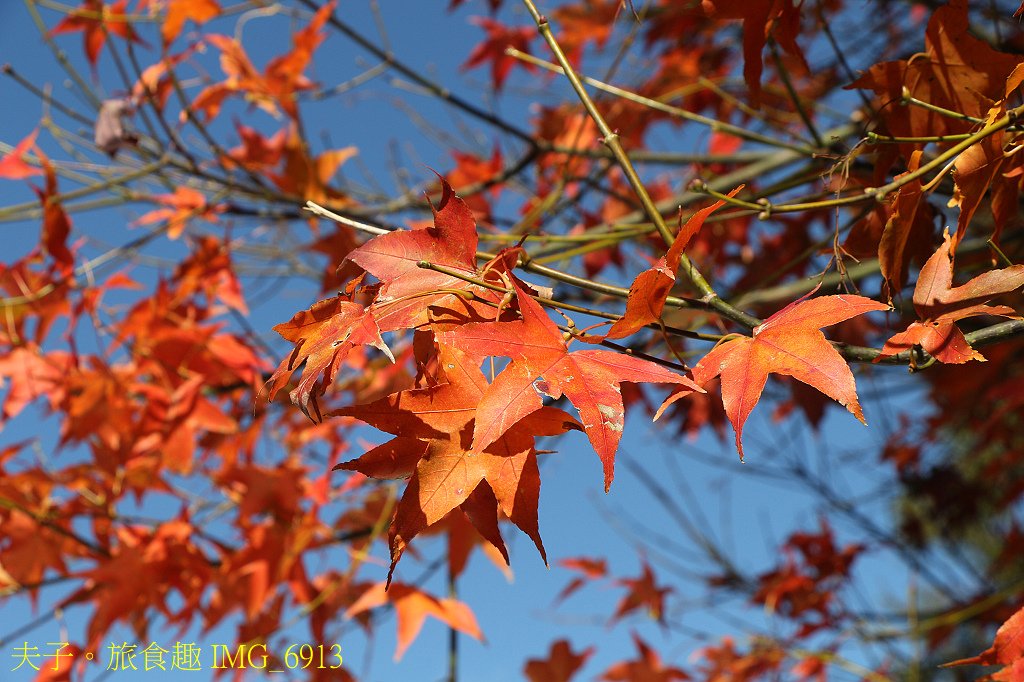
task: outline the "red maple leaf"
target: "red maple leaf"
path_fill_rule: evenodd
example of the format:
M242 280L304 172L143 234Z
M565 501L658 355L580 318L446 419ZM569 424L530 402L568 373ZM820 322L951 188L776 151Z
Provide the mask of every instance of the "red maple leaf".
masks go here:
M422 260L472 276L476 274L475 255L478 240L473 215L463 201L455 195L450 185L442 179L443 195L437 207L432 207L435 225L421 229L394 232L375 237L351 253L348 258L378 278L383 284L382 295L398 297L441 288L458 279L438 272L418 267Z
M50 31L50 35L82 31L84 50L90 64L95 67L108 34L114 35L136 43L145 44L136 34L127 19L127 0L118 0L108 5L100 0L84 0L80 6L71 12Z
M503 0L487 0L487 3L492 14L496 13L501 6ZM450 0L448 11L454 11L467 0Z
M387 331L423 325L429 321L428 309L430 305L445 306L454 303L457 296L453 291L468 290L488 300L497 300L497 296L488 290L468 283L460 277L420 267L420 262L428 262L467 277L477 277L476 254L478 239L474 217L465 202L454 193L451 186L442 178L442 196L436 207L431 206L435 224L421 229L396 231L375 237L350 253L346 259L355 263L380 280L382 287L372 307L382 330Z
M473 213L480 216L482 220L489 221L491 217L491 205L487 195L496 198L501 194L502 184L497 182L499 174L504 170L504 161L500 146L495 144L490 158L486 159L472 154L454 150L450 153L457 164L447 175L447 180L456 191L474 191L466 200ZM493 183L486 193L482 187L488 183Z
M26 163L24 157L30 149L34 148L38 129L32 132L18 143L7 155L0 159L0 178L19 179L43 174L42 170Z
M594 647L589 647L579 653L574 653L569 642L563 638L552 644L547 659L531 659L526 662L523 672L530 682L568 682L586 662L594 652Z
M965 118L949 117L921 107L896 106L907 89L914 98L972 117L984 118L992 103L1004 99L1007 94L1007 79L1022 60L1020 56L998 51L987 42L972 36L968 0L952 0L935 10L927 26L924 52L906 60L881 62L871 66L859 79L845 87L871 89L878 95L881 104L880 113L890 134L900 136L942 135L972 131L972 124Z
M43 211L43 222L41 234L41 244L44 251L54 258L63 272L69 273L75 260L67 245L67 240L71 231L71 221L59 200L56 171L48 158L42 151L37 149L45 177L45 184L43 188L33 187L40 201Z
M589 581L597 580L606 577L608 570L606 560L586 557L576 557L561 560L557 563L560 567L579 572L581 575L572 579L555 598L554 603L557 604L563 601L580 589Z
M854 378L846 362L819 330L823 327L832 325L870 311L886 310L888 306L862 296L852 295L834 295L796 301L770 317L752 331L754 335L721 342L692 369L694 378L701 386L720 374L723 401L727 415L736 432L736 445L742 460L743 456L741 437L744 423L759 400L770 373L785 374L811 386L845 406L858 420L865 422L857 397ZM655 415L660 416L667 406L683 396L677 393L669 397Z
M458 277L419 267L420 261L428 261L472 277L477 275L475 260L477 237L473 216L464 202L455 195L448 184L442 180L443 196L434 211L434 225L415 230L397 231L375 237L350 253L347 258L380 279L381 284L372 304L366 308L351 301L349 296L327 299L298 314L289 322L274 328L286 338L298 344L291 355L282 362L269 381L271 400L302 362L307 362L299 384L290 396L308 414L312 402L314 419L320 419L316 398L324 394L350 350L358 345L373 345L392 357L379 333L424 325L430 322L429 308L459 299L452 291L469 289L485 300L497 300L497 295L487 289L469 284ZM326 370L321 381L318 374Z
M600 679L610 682L631 682L635 681L654 682L672 682L676 680L687 680L691 677L679 668L664 665L659 655L637 635L633 632L632 637L639 654L636 659L624 661L614 664L606 670ZM727 679L725 678L707 678L711 679Z
M612 625L628 614L639 609L645 609L649 616L660 623L664 624L664 601L666 596L674 590L669 587L659 587L655 581L655 576L649 564L644 561L641 575L635 578L625 578L617 580L615 584L629 589L618 604L615 611L610 620Z
M746 653L737 650L731 637L722 637L721 645L704 647L698 654L707 662L700 667L701 679L718 682L724 680L739 682L752 682L753 680L769 678L773 675L777 676L777 672L785 657L785 653L778 645L768 642L761 646L752 646L750 652Z
M434 386L398 392L371 403L344 408L332 414L352 416L398 437L371 450L355 460L338 465L338 469L357 471L374 478L411 478L397 509L391 528L392 571L411 539L461 505L476 529L508 559L505 547L497 528L497 508L533 540L543 558L545 554L538 530L537 511L540 483L533 442L535 435L554 435L579 426L570 416L555 408L545 408L529 416L485 448L471 447L472 424L479 404L489 384L476 364L460 351L442 346L438 356L447 381Z
M254 129L236 122L236 128L241 141L240 145L229 150L222 161L228 169L239 165L251 171L263 171L276 167L279 163L284 152L288 133L285 129L280 130L268 139Z
M964 318L983 315L1016 316L1014 309L1006 305L990 306L985 303L994 297L1011 292L1024 285L1024 264L987 272L958 287L952 287L953 271L952 240L947 229L944 234L944 242L922 267L915 289L913 303L920 320L914 322L904 331L894 335L885 343L879 359L919 346L943 363L960 364L973 360L985 361L985 357L971 347L955 322Z
M532 72L537 68L531 64L522 62L507 54L506 50L510 47L525 53L529 53L529 44L536 34L534 29L527 27L509 27L495 20L484 17L475 17L470 21L486 30L486 39L476 46L462 66L463 70L471 69L490 62L492 80L495 90L500 92L507 77L514 65L520 64Z
M542 401L537 389L557 400L564 394L577 408L587 434L603 465L606 491L610 486L614 475L614 459L624 424L624 407L619 386L620 382L681 384L686 390L701 390L690 379L652 362L621 353L598 349L569 352L567 343L560 330L517 280L512 280L522 319L510 322L470 323L438 336L443 343L451 344L477 357L498 356L511 357L512 361L495 379L485 392L478 408L473 440L473 449L482 449L494 442L515 423L541 407ZM545 380L534 387L534 381L541 377Z
M222 35L213 34L206 36L206 41L218 48L221 53L220 65L226 77L224 81L210 85L197 95L191 105L193 111L202 112L207 119L215 117L219 112L223 101L230 96L240 94L272 115L276 115L279 107L294 120L298 115L295 98L295 92L311 89L314 85L304 74L314 52L324 39L323 26L330 17L335 5L333 1L321 7L314 16L309 25L293 34L293 50L268 62L262 73L258 71L237 39Z
M773 37L787 52L797 57L806 66L802 53L795 40L800 28L800 11L791 0L704 0L703 7L715 18L743 21L743 34L742 38L744 63L743 72L752 103L759 104L761 96L762 52L769 36Z
M678 269L683 251L690 241L700 230L708 216L723 205L725 201L721 200L694 213L680 229L673 243L665 255L656 262L653 267L639 274L631 284L625 312L622 318L614 323L607 334L608 338L621 338L632 334L647 325L660 321L665 302L675 282L675 274ZM732 198L744 187L740 185L727 195Z

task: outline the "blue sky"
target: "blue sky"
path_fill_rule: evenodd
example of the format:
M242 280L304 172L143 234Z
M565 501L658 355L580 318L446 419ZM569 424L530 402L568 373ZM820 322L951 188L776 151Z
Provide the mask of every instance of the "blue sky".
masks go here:
M550 445L559 452L542 458L541 530L552 565L547 569L526 537L508 532L514 577L512 583L478 554L459 586L460 596L472 606L489 643L460 638L460 667L464 680L519 680L525 659L545 656L552 641L566 636L578 650L593 644L598 649L580 679L591 679L612 663L635 654L629 632L639 632L676 665L686 666L701 643L687 632L741 636L746 622L763 622L765 616L740 604L705 603L699 577L677 578L653 555L649 559L675 589L670 631L638 615L610 627L607 621L623 591L607 583L586 588L556 609L552 602L573 574L557 566L558 559L581 556L607 557L613 576L632 577L640 573L641 559L632 533L682 540L678 524L656 503L629 466L639 467L699 508L709 536L719 538L740 566L757 571L771 568L776 547L792 529L816 530L820 511L799 486L763 476L788 450L809 450L826 478L849 489L869 491L878 481L873 472L844 465L844 453L874 446L893 417L892 406L877 401L867 406L867 419L880 431L865 429L841 409L830 409L820 437L808 432L801 418L779 425L770 421L771 402L759 407L746 430L748 464L739 467L729 432L724 442L707 433L691 443L647 421L640 412L630 413L611 493L602 493L600 464L583 437L574 433ZM447 121L446 132L468 149L490 150L491 133L463 117L452 119L443 105L429 97L383 87L393 75L383 75L380 82L309 108L308 137L330 147L358 145L360 163L387 188L394 188L393 163L400 165L410 183L429 181L428 167L450 168L446 143L410 121L410 112L436 123ZM531 100L560 101L568 86L554 79L538 91L536 77L515 75L500 100L486 92L486 71L461 72L459 67L482 34L466 20L479 8L472 3L452 16L440 10L443 3L384 3L380 8L394 52L469 99L524 120L531 115ZM371 643L350 626L340 636L347 667L370 680L442 679L448 631L431 620L399 665L392 664L394 622L384 621ZM50 83L57 97L73 103L62 74L19 2L0 2L0 63L8 62L36 84ZM374 61L342 37L332 36L317 55L314 77L325 82L340 82L372 66ZM0 80L5 103L0 109L0 140L14 144L37 124L42 106L8 80ZM900 596L906 581L897 565L882 555L866 557L862 569L871 604ZM300 286L263 299L254 308L253 324L264 331L314 300L316 292ZM245 26L245 43L257 65L288 46L281 21L253 17ZM115 242L132 238L125 225L138 214L119 209L74 216L76 228ZM19 638L39 646L83 627L85 611L71 608L59 618ZM163 646L192 639L201 645L232 642L233 630L179 633L153 628L153 639ZM26 252L37 240L37 224L3 223L8 259ZM52 426L38 410L30 410L0 434L0 444L35 435ZM0 603L1 638L35 617L24 599ZM901 369L889 369L861 379L860 388L882 393L900 382ZM362 3L342 2L344 19L373 32L373 20ZM0 205L32 199L24 184L0 181ZM86 76L79 34L57 39ZM420 570L407 558L399 570L399 579L411 580ZM115 83L109 62L102 62L98 83ZM424 544L424 558L440 557L441 546ZM0 646L0 672L13 646L16 641ZM297 625L289 642L303 643L305 629ZM366 578L383 578L387 566L367 570ZM439 574L427 586L439 594L445 589ZM43 592L38 613L44 613L54 593ZM835 522L840 543L849 537L842 520ZM699 574L707 565L676 557ZM0 673L4 680L31 679L18 673ZM276 122L263 118L264 131L274 131ZM131 632L121 629L119 636L132 643ZM43 12L51 26L57 15ZM228 127L230 117L222 116L219 125ZM162 679L153 672L144 679Z

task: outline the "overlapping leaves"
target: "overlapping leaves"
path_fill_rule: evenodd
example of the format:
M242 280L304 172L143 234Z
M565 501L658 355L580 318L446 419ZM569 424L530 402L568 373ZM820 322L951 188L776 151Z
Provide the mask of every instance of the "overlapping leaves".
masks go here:
M922 348L942 363L962 364L972 360L986 360L981 354L971 347L963 333L955 323L959 320L971 317L989 315L1015 317L1016 313L1012 307L1004 305L987 305L988 300L1024 287L1024 265L1017 265L984 273L957 287L953 286L953 257L951 253L952 239L947 230L943 243L924 265L919 275L913 298L914 307L919 317L904 331L894 335L885 343L879 359L918 347Z
M296 346L270 379L269 395L272 399L304 361L305 369L291 397L311 418L321 419L319 403L352 349L368 344L390 354L380 332L417 328L417 353L424 385L333 412L332 416L355 417L396 437L339 467L376 478L409 479L391 525L392 570L411 539L459 507L483 537L508 558L498 528L499 512L532 538L543 556L537 518L540 479L533 439L574 429L584 430L602 462L606 489L611 483L625 412L620 386L622 382L675 384L688 391L701 391L687 376L653 362L606 349L569 350L570 340L549 317L526 284L509 271L519 251L513 249L477 268L475 222L466 204L444 183L432 226L377 236L347 256L380 281L369 287L353 282L345 294L320 302L275 329ZM555 399L565 395L579 411L582 424L561 410L544 405L542 394ZM505 356L512 361L489 382L479 368L484 359ZM367 306L352 300L359 295L373 295ZM492 290L500 285L507 287L505 295Z

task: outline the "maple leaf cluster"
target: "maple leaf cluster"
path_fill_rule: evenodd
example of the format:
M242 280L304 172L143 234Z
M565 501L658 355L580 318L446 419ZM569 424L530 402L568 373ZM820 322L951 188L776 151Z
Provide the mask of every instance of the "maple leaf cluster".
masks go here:
M392 571L411 539L459 507L486 540L508 559L498 528L498 510L529 536L545 558L537 521L540 480L534 439L576 429L584 431L602 461L606 490L614 476L614 457L623 431L625 411L620 382L680 384L689 390L700 390L691 379L647 360L600 349L569 351L572 334L561 331L537 300L544 300L509 269L519 256L515 249L501 253L478 269L476 263L477 235L474 215L446 181L430 227L381 235L352 251L347 258L378 278L369 306L353 302L362 292L356 287L333 299L326 299L275 329L297 346L272 375L267 395L271 401L304 360L303 375L290 397L313 419L322 418L318 397L324 395L352 348L371 344L393 358L380 333L415 328L420 387L404 390L371 403L344 408L327 415L354 417L397 437L338 467L372 477L409 479L390 528ZM504 357L511 361L489 381L479 368L485 359ZM544 405L543 394L556 400L564 395L579 411L580 421L558 408Z
M487 104L451 84L417 48L359 28L357 7L314 0L231 6L216 0L82 0L75 8L47 2L41 45L52 45L74 98L50 91L7 65L2 75L47 106L39 126L2 147L0 177L27 192L0 215L35 221L27 252L0 261L0 426L14 431L38 417L48 421L27 440L0 445L0 592L40 599L52 584L68 587L46 607L88 611L73 650L93 649L122 623L143 640L159 627L236 627L238 642L279 640L298 617L316 641L327 641L341 619L372 633L388 608L396 614L396 659L403 657L429 618L476 640L485 632L454 589L477 551L510 576L509 525L521 530L548 564L539 513L543 464L566 445L594 450L594 480L611 490L626 428L647 416L691 439L706 430L735 441L714 455L716 467L746 461L817 500L818 528L788 531L765 565L734 559L701 510L718 499L708 487L689 500L685 480L661 481L646 459L634 476L648 492L634 532L640 568L631 575L603 556L551 560L571 577L552 607L576 607L603 589L617 594L601 624L659 627L663 639L631 632L633 656L604 666L603 680L826 680L838 668L872 680L892 674L891 652L923 646L934 659L995 667L985 679L1020 680L1024 478L1021 230L1023 41L1017 22L1024 6L874 2L867 13L844 2L579 0L556 3L450 0L449 19L469 24L467 45L444 44ZM352 109L381 101L444 144L437 179L397 171L395 185L349 177L378 164L362 125L336 124L339 100ZM926 584L926 614L869 668L845 658L855 646L891 640L895 616L851 598L880 553ZM707 589L709 603L736 594L749 631L702 638L685 665L657 647L693 624L678 608L692 583ZM528 658L522 673L530 680L571 680L593 665L602 647L560 636L545 654ZM881 427L875 445L858 455L836 446L830 404ZM299 279L322 298L273 327L279 338L264 340L263 304L284 302ZM422 549L443 544L450 593L443 596L405 571ZM321 84L344 70L322 52L329 37L361 51L349 81ZM770 442L783 423L815 431L821 448L800 460L792 439ZM122 205L123 240L94 231L93 211ZM278 22L282 52L251 40L251 21ZM962 625L992 647L971 658L956 648ZM436 197L427 219L396 230L379 223L425 210L422 194ZM316 144L317 106L346 140ZM692 449L680 439L667 449L681 471ZM916 376L898 384L890 366L909 367ZM312 673L314 679L355 679L346 671ZM440 101L444 123L416 96ZM387 577L372 552L387 545ZM761 402L768 429L751 418Z

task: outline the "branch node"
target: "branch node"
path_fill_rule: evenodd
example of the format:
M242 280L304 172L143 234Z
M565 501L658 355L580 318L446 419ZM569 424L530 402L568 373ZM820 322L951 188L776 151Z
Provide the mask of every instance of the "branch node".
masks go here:
M879 202L881 202L884 200L885 194L880 188L872 187L865 187L863 191L865 195L870 197L874 199Z

